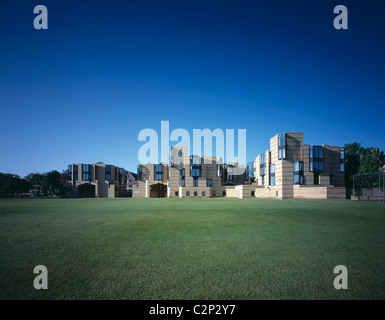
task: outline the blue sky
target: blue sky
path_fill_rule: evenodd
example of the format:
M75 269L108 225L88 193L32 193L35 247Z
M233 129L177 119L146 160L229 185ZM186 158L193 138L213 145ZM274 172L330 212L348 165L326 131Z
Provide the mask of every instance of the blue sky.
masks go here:
M136 172L138 148L144 143L137 140L140 129L152 128L160 132L160 120L170 120L170 129L185 128L192 134L192 129L247 129L247 159L251 160L258 154L269 148L269 139L277 133L292 131L304 132L304 143L339 145L356 141L365 146L376 146L385 149L384 99L385 77L385 5L380 1L206 1L63 1L59 0L27 1L2 0L0 4L0 118L0 171L22 175L53 170L65 170L70 162L90 163L100 161L118 165ZM39 3L48 7L48 30L34 30L33 25L33 7ZM333 8L340 4L346 5L349 11L349 30L335 30Z

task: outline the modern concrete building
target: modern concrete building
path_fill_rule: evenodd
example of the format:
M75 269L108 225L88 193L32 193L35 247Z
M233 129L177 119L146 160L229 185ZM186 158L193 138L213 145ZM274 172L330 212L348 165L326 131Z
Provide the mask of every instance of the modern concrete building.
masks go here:
M345 163L344 150L337 146L322 145L316 146L303 145L303 133L285 133L277 135L270 139L270 149L256 158L253 163L254 182L250 183L247 178L250 168L233 163L222 163L221 159L214 157L188 156L186 147L178 147L170 148L168 164L143 164L138 166L137 178L133 187L133 197L152 198L164 197L179 198L203 198L218 197L251 198L274 198L278 199L301 198L317 199L340 198L345 198L346 192L344 185L344 169Z
M119 167L98 162L99 163L85 164L81 163L68 165L68 175L67 186L69 191L67 196L74 197L124 197L131 196L132 192L132 187L135 181L134 176L128 171Z
M270 139L270 149L256 158L254 166L255 170L255 179L256 189L255 196L258 198L274 198L278 199L299 198L325 199L346 197L346 190L344 184L345 158L343 149L337 146L323 145L311 146L307 144L303 144L303 133L287 132L289 133L278 134Z
M228 190L234 189L236 185L245 184L245 168L235 163L223 164L222 160L216 157L194 156L187 155L187 147L170 147L169 158L169 163L139 165L136 184L133 189L133 197L155 198L159 197L182 198L199 198L222 197L227 195Z

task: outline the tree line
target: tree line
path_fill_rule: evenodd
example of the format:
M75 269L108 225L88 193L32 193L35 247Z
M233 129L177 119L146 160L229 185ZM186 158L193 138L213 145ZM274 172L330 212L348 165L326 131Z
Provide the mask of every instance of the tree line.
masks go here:
M65 194L66 189L66 185L67 173L63 172L61 173L55 170L49 172L43 173L31 173L23 178L19 176L14 174L4 173L0 173L0 195L7 196L21 195L21 194L30 192L34 195L57 195L61 196Z
M346 188L353 188L353 175L360 174L385 172L385 158L384 151L382 151L378 148L374 147L362 147L360 143L353 142L355 143L345 144L344 146L346 162L345 163L345 184ZM360 176L355 178L355 188L367 188L369 189L378 188L379 182L378 175L371 175L367 176ZM382 188L383 182L381 177L380 185Z

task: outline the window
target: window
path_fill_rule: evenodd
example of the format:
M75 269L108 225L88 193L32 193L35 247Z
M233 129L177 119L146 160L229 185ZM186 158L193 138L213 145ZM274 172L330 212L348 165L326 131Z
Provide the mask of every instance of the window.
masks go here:
M294 161L294 166L293 170L294 176L294 184L298 185L303 185L304 183L303 161L296 161L295 163Z
M255 191L251 191L251 196L254 197L255 195Z
M223 191L223 196L226 196L226 191Z
M323 147L321 146L314 146L310 147L310 171L314 172L318 172L323 171Z
M330 174L330 185L334 185L334 175L332 174Z
M73 178L74 180L78 180L78 165L73 165Z
M213 191L212 195L213 193L213 197L216 196L216 191Z
M193 185L194 187L198 187L198 178L197 177L193 177Z
M155 180L162 180L162 165L160 164L155 164L154 166L155 176Z
M260 164L260 176L262 176L266 175L266 156L267 155L263 154L259 156Z
M123 175L123 168L119 168L118 179L118 180L121 184L122 181Z
M208 178L206 180L206 185L207 187L211 187L212 185L212 179Z
M72 165L68 165L68 171L67 180L72 180Z
M91 181L91 165L89 164L83 164L82 171L82 180L85 181Z
M188 191L186 191L186 196L190 196L190 192Z
M320 177L319 173L320 172L314 172L314 185L319 185L319 175Z
M227 165L226 163L225 168L225 180L228 181L233 181L233 166L231 165Z
M219 164L218 162L217 167L217 177L222 177L223 173L223 168L222 164Z
M265 176L262 176L261 183L263 185L265 185Z
M340 148L340 172L345 172L345 153L344 148Z
M179 195L178 191L175 191L175 196L178 196Z
M269 182L269 185L275 185L275 164L270 164Z
M197 196L198 194L198 192L196 191L194 191L194 196Z
M137 174L138 180L142 180L142 165L138 165L137 170Z
M205 191L202 191L202 196L205 196Z
M284 159L286 159L286 134L279 134L278 137L278 158L279 160Z
M201 176L201 158L198 156L191 156L190 159L190 176L194 177L198 177Z
M183 167L181 170L180 168L179 181L179 186L181 187L185 187L185 170Z
M111 165L106 165L105 172L105 180L110 181L111 179Z

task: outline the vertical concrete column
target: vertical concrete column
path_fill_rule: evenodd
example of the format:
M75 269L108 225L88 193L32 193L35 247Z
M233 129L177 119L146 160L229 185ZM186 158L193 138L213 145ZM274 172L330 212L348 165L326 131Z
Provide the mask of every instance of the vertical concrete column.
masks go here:
M150 181L146 180L145 191L145 197L148 198L150 197L149 182Z

